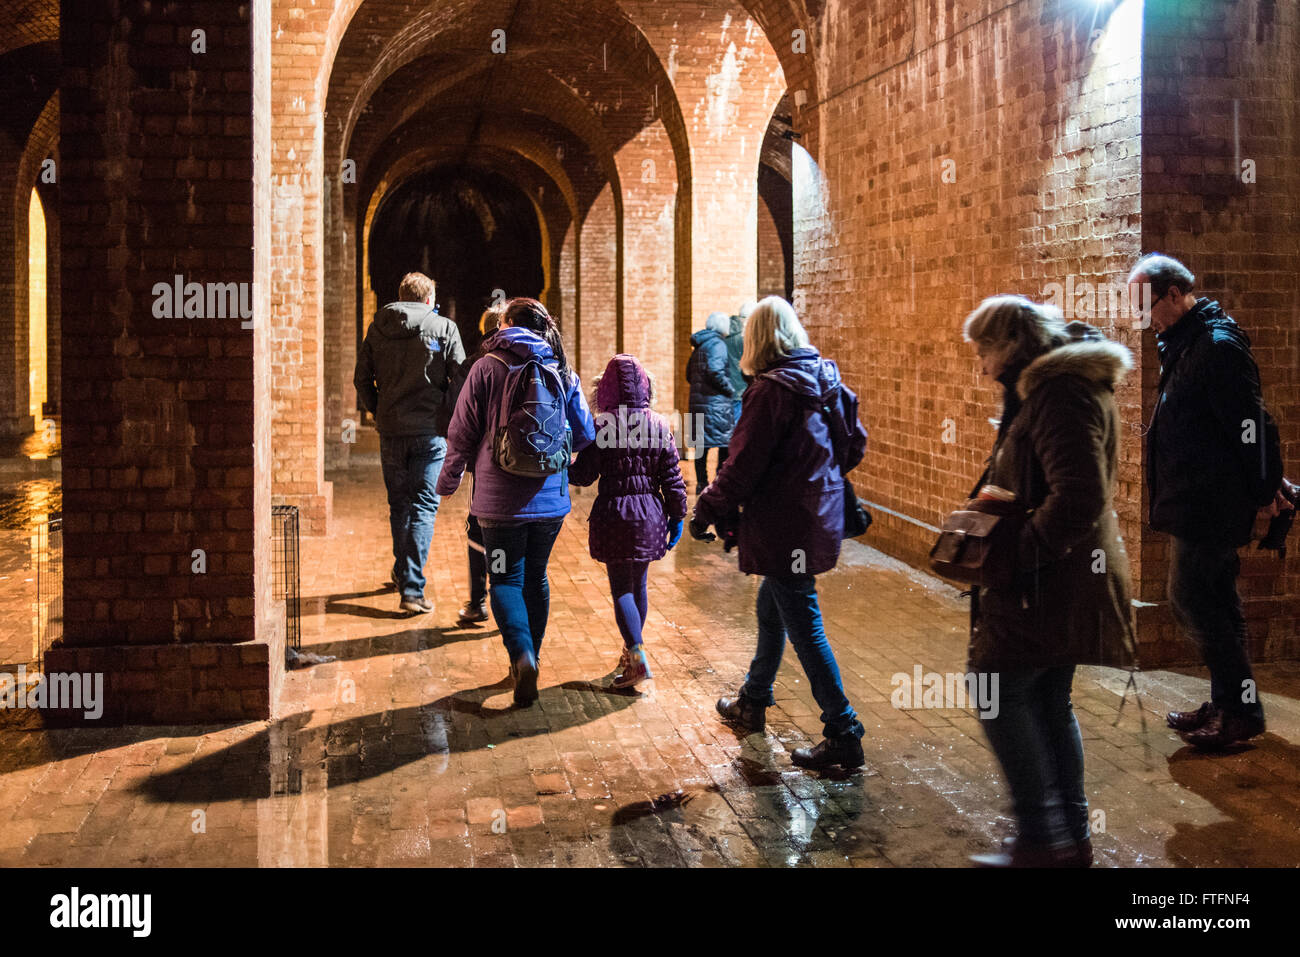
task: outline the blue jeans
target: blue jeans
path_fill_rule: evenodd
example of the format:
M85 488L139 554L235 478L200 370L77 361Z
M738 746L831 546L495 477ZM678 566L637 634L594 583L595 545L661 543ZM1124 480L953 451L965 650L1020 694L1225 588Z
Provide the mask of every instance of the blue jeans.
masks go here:
M441 499L434 489L446 454L446 439L437 435L381 437L380 444L382 470L387 492L394 559L393 577L403 597L422 597L426 583L423 570L433 536L436 515Z
M1247 630L1236 582L1240 567L1238 552L1234 546L1194 542L1174 537L1172 547L1168 591L1175 618L1200 650L1211 675L1211 700L1216 707L1231 714L1264 718L1246 647Z
M546 573L550 554L563 523L563 518L505 524L479 518L490 581L489 597L494 617L512 663L525 655L538 658L549 615L549 587Z
M844 692L835 658L825 635L815 587L815 577L811 575L765 576L758 592L756 610L758 629L757 649L741 692L749 700L765 706L774 705L773 684L782 658L787 635L810 682L813 696L822 710L821 717L826 737L851 735L861 738L865 732Z
M1062 845L1071 840L1079 841L1089 836L1088 804L1084 787L1084 755L1081 734L1071 704L1071 687L1075 668L1074 664L1050 668L1000 673L997 716L980 720L1006 777L1018 823L1019 838L1028 844Z

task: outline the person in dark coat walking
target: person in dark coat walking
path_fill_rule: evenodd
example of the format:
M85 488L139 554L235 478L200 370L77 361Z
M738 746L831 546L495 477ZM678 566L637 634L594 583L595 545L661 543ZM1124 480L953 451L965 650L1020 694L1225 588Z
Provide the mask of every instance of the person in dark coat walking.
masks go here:
M710 314L705 329L696 332L691 338L693 350L687 364L686 377L689 384L689 410L691 422L686 430L687 442L695 451L696 494L702 492L707 485L707 451L717 447L719 469L726 460L734 422L733 398L734 391L728 371L728 356L726 341L730 326L728 318L723 312Z
M793 751L792 762L808 769L861 767L865 760L860 740L865 731L844 692L834 655L825 635L814 577L835 567L844 535L844 475L862 460L868 436L857 416L857 396L842 383L836 363L817 354L789 302L769 296L750 314L741 366L752 377L728 458L713 482L697 500L691 526L692 537L710 541L709 525L718 526L737 508L743 509L737 535L740 572L764 576L757 595L758 647L739 695L718 700L718 711L729 721L751 732L765 729L765 709L774 703L773 686L788 636L822 712L825 739L813 748ZM848 435L838 456L831 435Z
M681 540L687 501L678 452L668 422L651 410L652 390L649 374L633 356L622 354L612 357L596 384L596 440L579 454L568 475L572 485L587 486L599 479L598 493L589 517L589 547L592 558L606 564L616 618L625 645L613 687L627 689L653 677L646 659L642 635L648 612L647 580L649 564L661 558Z
M429 277L415 271L404 276L399 287L400 301L383 306L367 330L354 370L354 384L363 407L373 415L380 438L381 464L387 493L394 560L391 577L399 592L399 607L410 614L428 614L435 606L423 595L426 583L423 571L432 539L440 498L435 489L447 450L446 435L458 366L466 359L456 323L439 315L433 307L435 284Z
M476 515L467 513L466 524L469 582L469 598L458 614L458 625L476 625L489 619L487 604L487 564L481 529ZM471 367L485 355L485 347L490 336L498 327L506 307L506 301L501 301L490 306L482 313L479 324L479 330L482 337L479 347L464 365L461 386ZM467 465L467 472L472 476L472 467Z
M1272 515L1293 507L1283 490L1294 488L1285 480L1277 427L1264 407L1258 371L1246 333L1212 300L1194 295L1194 276L1181 262L1155 253L1137 262L1129 278L1131 292L1139 293L1148 285L1150 306L1140 317L1155 330L1161 365L1159 392L1147 436L1146 468L1152 528L1172 536L1168 593L1174 616L1201 651L1211 675L1211 699L1193 711L1168 713L1167 723L1195 747L1213 751L1264 732L1265 721L1246 647L1247 630L1236 582L1240 567L1237 549L1250 541L1257 511Z
M487 340L484 358L473 366L460 393L448 433L448 455L437 486L440 495L454 494L467 467L473 467L474 481L470 510L479 520L489 561L490 603L511 663L515 703L524 707L536 702L540 650L549 618L549 587L547 577L548 558L571 506L566 470L543 477L518 476L502 469L494 459L494 432L511 368L524 365L531 357L555 369L565 387L564 426L571 431L573 451L581 451L595 438L594 425L577 375L568 366L560 331L543 305L533 298L510 299L498 330Z
M965 338L974 345L985 373L1003 385L1004 406L993 451L977 490L989 485L1013 494L1024 516L1012 553L997 557L1015 570L1009 585L974 589L969 657L970 672L987 674L997 705L980 717L1009 785L1019 829L1010 853L975 856L980 866L1090 866L1092 859L1082 740L1071 702L1071 686L1077 664L1135 667L1136 649L1131 622L1128 560L1114 509L1121 429L1114 390L1133 364L1128 350L1083 322L1063 323L1059 311L1015 295L988 298L965 320Z

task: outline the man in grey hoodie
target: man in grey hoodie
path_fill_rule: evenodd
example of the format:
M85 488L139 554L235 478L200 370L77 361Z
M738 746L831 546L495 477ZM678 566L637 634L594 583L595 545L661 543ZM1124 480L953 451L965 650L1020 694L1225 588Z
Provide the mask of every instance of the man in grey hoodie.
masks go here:
M446 433L455 396L453 382L466 357L456 324L433 309L435 283L422 273L412 272L401 279L398 302L383 306L368 329L357 360L354 381L362 406L374 416L381 443L381 462L388 498L394 558L392 580L400 593L400 609L415 615L433 612L434 604L424 597L425 580L423 570L431 542L440 496L434 491L446 454Z

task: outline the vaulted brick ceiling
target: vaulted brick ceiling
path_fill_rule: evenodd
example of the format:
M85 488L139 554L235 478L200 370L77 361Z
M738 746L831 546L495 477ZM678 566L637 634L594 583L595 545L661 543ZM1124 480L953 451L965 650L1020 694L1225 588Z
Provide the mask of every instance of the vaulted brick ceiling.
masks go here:
M490 117L556 139L559 160L584 212L603 184L614 177L613 154L648 125L662 119L682 170L689 168L684 122L664 62L614 0L450 0L415 10L407 0L365 0L351 17L330 69L325 126L327 164L353 158L364 181L378 182L387 167L419 144L413 130L436 131L437 124L462 119L447 131L462 148L460 159L471 163L481 118ZM770 0L745 4L759 23L770 22L789 33L786 24L803 23L808 13L802 0ZM703 2L673 13L698 17L707 8L729 9L729 3ZM504 30L505 53L492 53L495 30ZM567 149L557 140L572 141Z

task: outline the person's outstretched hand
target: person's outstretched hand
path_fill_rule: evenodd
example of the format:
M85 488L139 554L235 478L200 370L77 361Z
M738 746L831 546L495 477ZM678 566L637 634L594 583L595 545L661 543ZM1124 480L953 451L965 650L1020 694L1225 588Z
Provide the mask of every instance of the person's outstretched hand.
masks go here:
M683 519L668 521L667 532L667 539L666 546L670 551L680 540L683 533Z
M709 542L713 541L716 537L713 533L708 531L709 525L696 519L692 519L690 523L689 528L692 538L700 541Z

